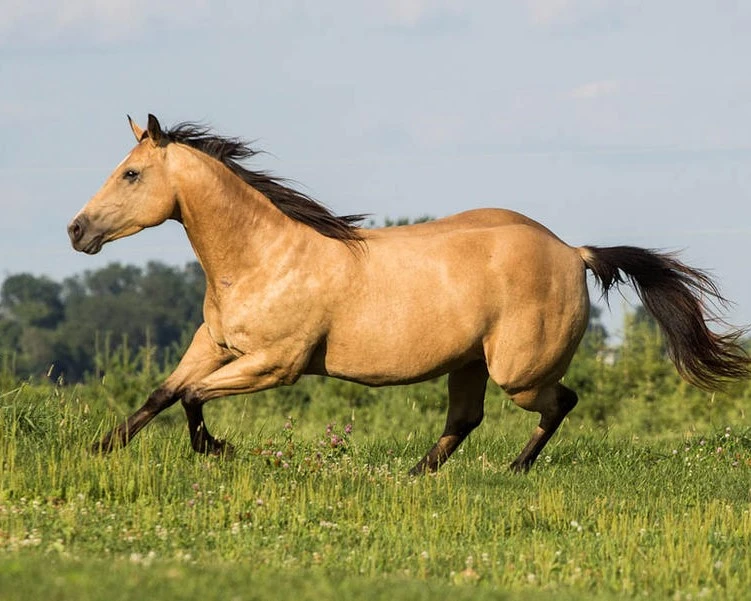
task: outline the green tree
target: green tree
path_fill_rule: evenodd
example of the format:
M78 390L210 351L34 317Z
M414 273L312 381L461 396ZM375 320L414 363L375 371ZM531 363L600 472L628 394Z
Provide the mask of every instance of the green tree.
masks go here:
M139 268L131 265L124 266L119 263L112 263L109 265L96 271L86 271L82 279L85 290L92 296L121 296L138 291L143 271Z
M27 273L9 276L3 284L0 293L0 305L5 316L18 322L24 326L33 326L43 328L54 328L64 316L63 305L61 298L61 285L44 276L37 277Z
M3 365L12 363L21 374L43 375L49 372L54 360L55 329L64 317L64 307L61 297L61 285L44 276L39 277L26 273L9 276L3 283L0 293L0 352L3 356Z
M202 321L202 301L205 288L204 275L198 263L189 263L183 270L156 262L149 262L145 269L115 263L96 271L87 271L83 275L69 278L63 283L63 297L65 301L65 320L59 326L58 364L68 379L79 379L86 374L108 369L109 360L104 360L113 346L125 346L130 357L137 357L140 350L146 347L155 349L153 357L158 363L176 356L175 347L181 347ZM119 366L131 364L127 358L118 357Z

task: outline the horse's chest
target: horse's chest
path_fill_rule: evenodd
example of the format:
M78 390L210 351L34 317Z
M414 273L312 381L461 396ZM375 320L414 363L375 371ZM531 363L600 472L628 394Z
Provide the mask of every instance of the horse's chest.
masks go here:
M305 324L293 319L285 320L280 318L272 313L258 312L251 312L243 314L218 312L212 321L206 321L212 339L219 345L228 350L237 357L252 353L264 351L271 351L276 348L283 348L290 349L299 343L303 343L310 337L311 329Z
M309 305L309 296L301 295L298 288L276 284L252 291L240 286L219 286L205 306L204 317L213 340L237 356L275 348L283 348L295 353L295 347L319 339L322 327L320 311L312 310Z

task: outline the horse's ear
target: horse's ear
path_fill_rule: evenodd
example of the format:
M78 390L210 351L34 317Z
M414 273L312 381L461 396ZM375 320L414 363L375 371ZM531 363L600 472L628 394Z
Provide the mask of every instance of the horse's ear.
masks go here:
M159 145L163 137L163 133L160 125L158 119L152 114L148 114L148 122L147 129L149 138L155 143L153 144Z
M136 140L140 143L143 139L146 132L137 124L136 124L128 114L127 118Z

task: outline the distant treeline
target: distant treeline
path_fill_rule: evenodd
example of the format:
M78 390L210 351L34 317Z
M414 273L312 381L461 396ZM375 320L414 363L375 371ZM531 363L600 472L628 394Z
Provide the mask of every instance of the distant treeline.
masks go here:
M3 370L21 378L45 376L70 382L79 381L86 375L96 375L101 366L96 363L107 353L107 348L125 346L134 353L146 347L154 349L154 359L161 361L173 356L184 347L202 320L202 302L205 289L204 275L198 263L193 262L180 269L157 262L151 262L144 268L114 263L104 268L67 278L61 284L45 276L36 276L25 273L7 277L0 290L0 353Z

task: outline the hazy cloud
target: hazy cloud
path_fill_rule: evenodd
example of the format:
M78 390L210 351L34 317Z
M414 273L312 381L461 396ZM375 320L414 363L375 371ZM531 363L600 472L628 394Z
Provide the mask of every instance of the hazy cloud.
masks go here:
M636 4L630 0L526 0L529 14L533 23L538 26L552 29L609 30L621 24L621 18Z
M0 126L7 126L26 123L35 119L42 115L49 115L55 113L55 109L44 103L43 101L34 99L27 102L23 102L4 99L0 99Z
M609 79L605 80L590 82L579 86L570 91L569 96L576 100L587 100L609 96L618 91L619 85L618 81Z
M390 24L409 28L418 26L427 20L449 16L460 16L468 11L467 4L456 0L388 0L380 10L385 10L384 16Z
M414 117L407 127L413 140L420 146L426 148L435 148L450 144L455 144L467 135L465 117L459 114L450 114L424 113Z
M546 25L560 20L570 13L576 0L527 0L528 8L533 21L539 25Z
M347 18L352 23L378 23L406 29L417 29L433 23L457 20L471 11L468 5L458 0L387 0L381 3L351 3L340 0L318 3L311 0L299 0L281 3L268 3L258 0L213 4L208 0L92 0L38 0L34 3L23 0L0 0L0 46L22 46L48 45L71 40L86 44L116 43L136 39L160 26L172 30L197 26L209 22L224 27L246 22L253 26L285 22L289 24L333 22Z
M76 36L89 43L116 42L135 37L144 25L165 20L178 27L199 22L208 15L210 3L206 0L165 0L158 2L147 0L68 0L62 2L55 0L39 0L32 2L21 0L0 0L0 45L30 45L52 43Z

